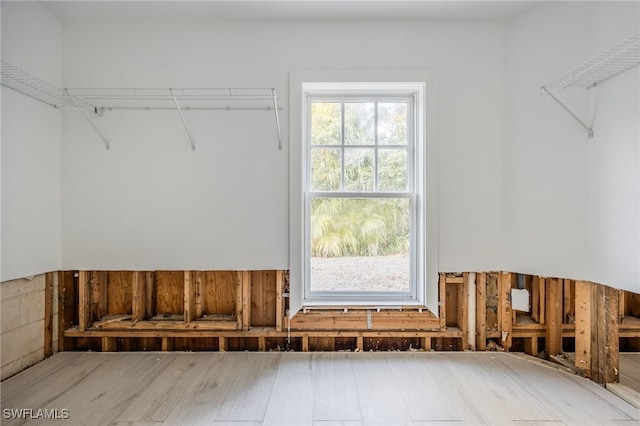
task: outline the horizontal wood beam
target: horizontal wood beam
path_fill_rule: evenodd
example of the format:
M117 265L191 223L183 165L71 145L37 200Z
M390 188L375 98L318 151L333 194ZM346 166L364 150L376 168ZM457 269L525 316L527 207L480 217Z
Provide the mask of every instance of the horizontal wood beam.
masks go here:
M216 330L204 330L200 329L179 331L175 330L144 330L140 329L134 330L87 330L83 331L77 328L68 329L64 333L65 337L79 338L84 337L111 337L152 338L175 337L191 338L214 337L258 338L263 337L305 337L369 337L392 338L400 337L407 338L434 338L438 337L449 338L462 338L462 332L456 328L451 328L445 332L437 331L303 331L279 332L273 327L255 327L248 331Z
M348 310L347 312L339 311L310 311L296 314L290 321L290 330L411 330L440 330L440 321L428 311L396 311L384 310L379 312L372 310Z

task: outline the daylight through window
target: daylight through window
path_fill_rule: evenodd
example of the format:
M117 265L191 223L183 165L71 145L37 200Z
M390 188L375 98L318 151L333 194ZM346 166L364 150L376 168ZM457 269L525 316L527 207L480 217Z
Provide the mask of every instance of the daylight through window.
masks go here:
M306 102L305 166L306 174L305 209L305 295L307 300L358 300L364 302L371 300L403 301L416 299L417 274L417 260L418 246L423 243L417 237L418 197L416 179L419 166L416 162L416 134L415 92L374 90L349 92L333 91L307 93Z

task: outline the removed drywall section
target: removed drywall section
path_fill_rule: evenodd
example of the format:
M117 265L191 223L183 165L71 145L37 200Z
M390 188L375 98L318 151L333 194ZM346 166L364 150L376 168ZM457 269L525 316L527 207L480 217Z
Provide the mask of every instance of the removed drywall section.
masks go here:
M51 318L45 322L45 294L46 296L45 286L50 285L51 296L54 301L57 293L55 274L40 274L38 276L8 281L0 283L1 325L1 379L4 379L44 359L46 355L57 352L58 342L56 321L57 309L54 304L50 312ZM52 324L51 336L47 343L45 327L46 323Z
M2 108L1 153L2 173L1 196L2 210L1 265L1 280L4 281L60 269L61 263L61 181L60 176L61 150L61 114L59 110L2 86ZM2 60L7 62L51 84L59 86L61 70L61 25L58 19L36 2L3 2L1 19L2 37Z

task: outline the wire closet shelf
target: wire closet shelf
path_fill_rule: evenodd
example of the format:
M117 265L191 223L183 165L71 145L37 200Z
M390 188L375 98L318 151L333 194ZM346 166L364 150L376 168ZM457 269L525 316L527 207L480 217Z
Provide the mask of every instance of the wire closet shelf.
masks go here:
M274 102L275 89L265 88L71 88L67 90L68 94L87 103L106 110L119 109L140 109L144 110L165 109L176 109L175 101L179 102L182 110L273 110L278 107Z
M579 65L563 76L558 78L543 86L547 88L553 87L560 88L577 87L592 88L621 73L640 64L640 31L638 31Z
M106 111L117 110L177 110L193 151L195 144L183 115L183 111L198 110L207 110L272 111L274 115L278 139L278 149L282 151L282 144L278 111L284 108L278 107L276 88L63 88L58 88L4 61L1 61L1 84L7 87L55 108L77 108L101 138L109 150L109 143L89 117L88 112L99 117Z
M640 64L640 31L638 31L579 65L566 74L542 86L543 93L547 94L587 131L588 138L592 138L594 134L592 126L588 125L556 97L549 89L554 88L564 89L573 87L590 89L598 86L608 80Z

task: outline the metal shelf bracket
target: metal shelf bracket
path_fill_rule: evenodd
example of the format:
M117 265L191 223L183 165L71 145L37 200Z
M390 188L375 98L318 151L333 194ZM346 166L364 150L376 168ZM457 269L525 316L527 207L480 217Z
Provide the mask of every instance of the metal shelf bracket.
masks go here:
M98 135L103 141L105 145L107 150L110 150L110 143L98 129L95 125L89 118L84 110L79 104L75 97L69 93L67 89L64 89L64 91L69 98L71 99L73 103L80 112L85 119L91 126ZM97 115L97 108L95 111Z
M548 95L556 102L573 118L583 127L587 130L587 134L589 138L594 138L594 133L592 127L593 126L589 126L585 123L573 112L565 105L554 95L549 91L547 87L543 86L540 88Z
M169 88L169 91L181 120L187 136L190 142L192 151L195 151L195 144L191 134L189 130L183 115L180 107L176 98L174 94L173 89Z
M274 87L272 90L273 101L273 105L275 114L276 129L277 131L278 141L278 150L282 152L282 143L279 118L277 100L276 90Z

